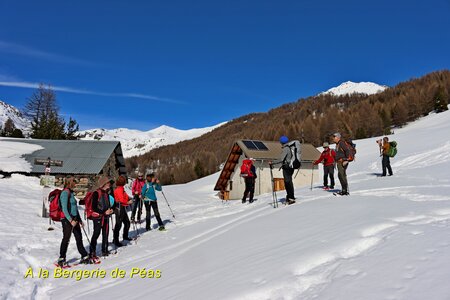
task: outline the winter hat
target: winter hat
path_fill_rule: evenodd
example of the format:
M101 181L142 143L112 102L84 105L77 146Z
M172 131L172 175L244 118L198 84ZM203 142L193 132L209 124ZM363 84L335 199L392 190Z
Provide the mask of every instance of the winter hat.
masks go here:
M110 183L110 179L107 177L105 176L103 176L99 178L97 182L97 187L100 188L101 188L108 183Z
M281 136L279 140L281 144L285 144L289 142L289 141L288 137L283 135L284 136Z
M328 142L324 142L323 145L324 148L328 148L329 147L329 143Z
M333 134L334 137L341 138L341 134L338 132L337 132Z

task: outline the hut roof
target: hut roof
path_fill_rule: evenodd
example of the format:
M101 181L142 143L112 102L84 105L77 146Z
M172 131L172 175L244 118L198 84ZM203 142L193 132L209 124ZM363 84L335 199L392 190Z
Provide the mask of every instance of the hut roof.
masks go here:
M32 165L32 169L30 173L45 174L45 165L35 165L35 159L45 159L49 157L53 160L59 160L63 161L63 167L51 166L52 174L99 174L113 153L116 157L119 167L120 173L126 173L125 164L121 147L120 142L116 141L99 141L65 140L22 139L6 138L1 140L12 142L25 143L38 145L44 148L29 154L25 154L24 158Z

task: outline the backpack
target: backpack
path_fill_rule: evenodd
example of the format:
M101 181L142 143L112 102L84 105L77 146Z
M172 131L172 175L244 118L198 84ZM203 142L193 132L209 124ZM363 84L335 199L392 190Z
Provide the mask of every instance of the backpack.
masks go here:
M391 142L389 142L390 148L389 146L389 151L387 153L388 156L391 157L395 157L395 156L397 153L397 142L393 141Z
M251 161L247 159L244 159L240 168L240 176L243 177L253 177L253 172L251 170Z
M55 189L49 194L48 198L49 204L50 202L49 209L49 216L52 220L56 222L60 222L65 216L62 210L62 207L60 201L60 196L62 192L63 191L59 189ZM70 192L67 188L66 190L67 190L69 194L68 209L70 212Z
M344 141L349 151L349 156L347 158L348 161L351 162L355 160L355 156L357 151L356 150L356 144L353 143L352 140L348 140L350 141Z
M289 167L295 169L299 169L301 165L301 145L299 141L297 140L293 140L288 147L290 148L291 154L291 158L289 162Z
M91 220L100 217L100 214L99 214L93 210L92 206L93 194L96 192L98 192L99 198L101 197L101 192L99 191L91 191L87 193L84 199L85 211L86 218Z

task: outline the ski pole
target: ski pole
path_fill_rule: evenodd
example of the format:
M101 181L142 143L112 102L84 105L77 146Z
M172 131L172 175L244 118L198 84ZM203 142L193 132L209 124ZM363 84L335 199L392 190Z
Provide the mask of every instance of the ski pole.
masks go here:
M142 197L139 197L139 205L138 214L139 218L138 216L139 224L139 231L142 231L141 216L142 218L142 207L143 209Z
M82 229L89 243L90 245L91 243L91 242L84 228L84 226L81 226L81 223L80 226ZM89 224L88 220L87 223Z
M311 183L310 190L312 191L313 184L313 180L314 168L314 164L312 164L312 170L311 179Z
M168 206L170 211L171 211L173 218L175 218L175 216L166 197L163 191L161 191L162 194L165 199L166 202Z
M275 182L274 180L272 168L273 168L271 164L269 167L270 167L270 171L272 183L272 190L273 202L273 206L274 208L278 207L278 202L275 189Z

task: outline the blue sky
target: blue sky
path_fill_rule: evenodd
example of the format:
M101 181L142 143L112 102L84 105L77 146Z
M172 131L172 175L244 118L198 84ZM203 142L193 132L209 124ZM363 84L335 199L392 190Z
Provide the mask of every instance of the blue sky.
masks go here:
M33 91L34 84L42 82L54 86L63 115L73 115L83 129L96 127L113 128L124 127L148 130L163 124L183 129L211 126L253 112L264 112L279 105L318 93L346 81L370 81L391 86L414 77L418 77L432 71L450 69L450 0L410 1L345 1L178 1L119 1L115 0L77 1L38 1L0 0L0 99L21 108Z

